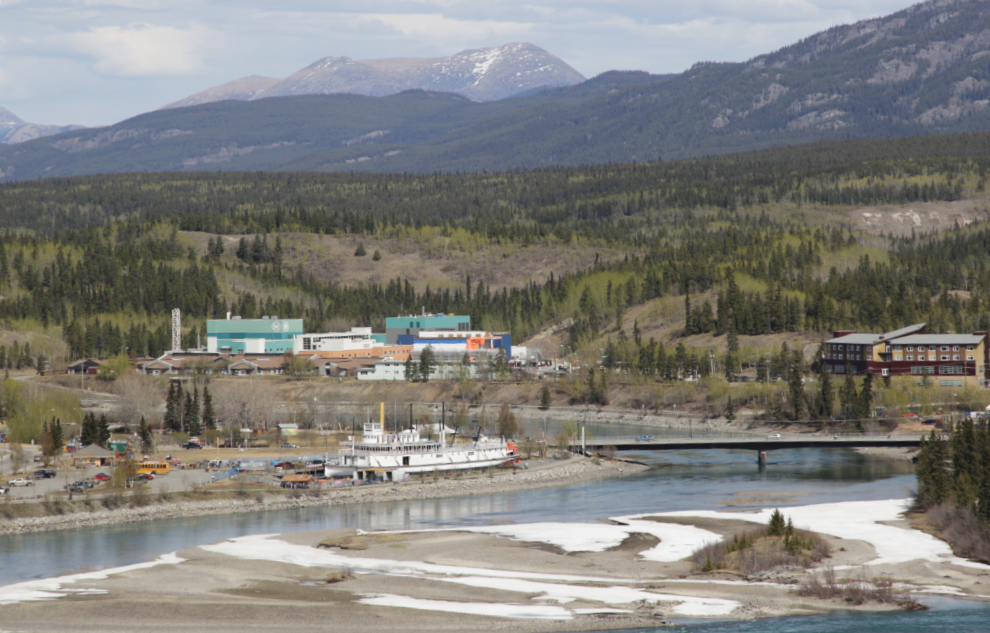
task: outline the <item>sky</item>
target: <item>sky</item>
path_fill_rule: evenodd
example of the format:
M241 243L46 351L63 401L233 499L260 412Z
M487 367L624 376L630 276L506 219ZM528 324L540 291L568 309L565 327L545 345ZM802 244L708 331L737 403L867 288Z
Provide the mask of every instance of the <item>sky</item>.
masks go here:
M251 74L283 78L325 56L346 56L358 59L447 56L463 50L524 41L540 46L589 78L607 70L644 70L654 73L680 72L700 61L742 61L780 48L829 27L896 12L912 4L910 0L485 0L195 0L0 0L0 104L29 123L105 125L148 111L213 86Z

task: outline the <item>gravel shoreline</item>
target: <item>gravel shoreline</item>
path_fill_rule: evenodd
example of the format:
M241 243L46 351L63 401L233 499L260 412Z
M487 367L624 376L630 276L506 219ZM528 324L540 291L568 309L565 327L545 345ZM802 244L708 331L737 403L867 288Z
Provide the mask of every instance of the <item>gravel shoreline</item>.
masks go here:
M597 465L592 459L576 456L559 463L531 469L495 472L491 475L476 475L469 478L373 485L317 491L300 491L298 495L274 495L252 491L246 498L235 498L155 502L139 507L127 506L112 510L100 509L90 511L83 508L75 513L51 516L9 519L0 523L0 534L38 532L178 518L323 506L334 506L363 503L492 494L542 488L628 475L645 470L647 466L633 462L601 460Z

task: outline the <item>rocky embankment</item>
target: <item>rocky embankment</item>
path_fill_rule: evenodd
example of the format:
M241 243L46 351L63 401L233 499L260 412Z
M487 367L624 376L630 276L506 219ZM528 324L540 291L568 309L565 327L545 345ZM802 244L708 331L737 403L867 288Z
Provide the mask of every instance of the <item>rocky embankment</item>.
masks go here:
M594 460L575 456L567 460L538 465L528 469L502 470L486 474L395 483L304 491L248 490L239 496L210 498L214 493L202 492L203 498L159 501L148 497L146 505L135 506L133 497L118 509L106 509L91 502L92 509L83 503L62 503L59 507L62 514L40 517L8 519L0 522L0 534L57 530L186 517L376 502L492 494L563 485L626 475L644 470L646 466L631 462L602 460L598 463Z

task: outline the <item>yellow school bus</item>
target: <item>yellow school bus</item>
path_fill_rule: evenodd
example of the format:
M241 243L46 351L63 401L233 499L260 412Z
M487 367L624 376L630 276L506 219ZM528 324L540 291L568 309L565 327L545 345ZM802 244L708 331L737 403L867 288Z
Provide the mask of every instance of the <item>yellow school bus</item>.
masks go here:
M166 474L170 472L170 466L168 462L164 461L142 461L137 466L137 474L144 474L148 473L158 475Z

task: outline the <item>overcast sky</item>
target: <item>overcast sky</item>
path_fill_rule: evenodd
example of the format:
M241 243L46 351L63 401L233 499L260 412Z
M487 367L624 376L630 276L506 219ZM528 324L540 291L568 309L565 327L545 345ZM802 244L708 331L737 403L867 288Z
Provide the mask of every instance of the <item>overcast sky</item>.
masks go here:
M0 105L34 123L101 125L115 122L230 80L253 74L282 78L324 56L347 56L359 59L444 56L468 49L526 40L549 51L589 78L610 69L636 69L659 73L679 72L699 61L741 61L779 48L831 26L891 13L911 5L910 0L289 0L262 2L256 0L0 0Z

